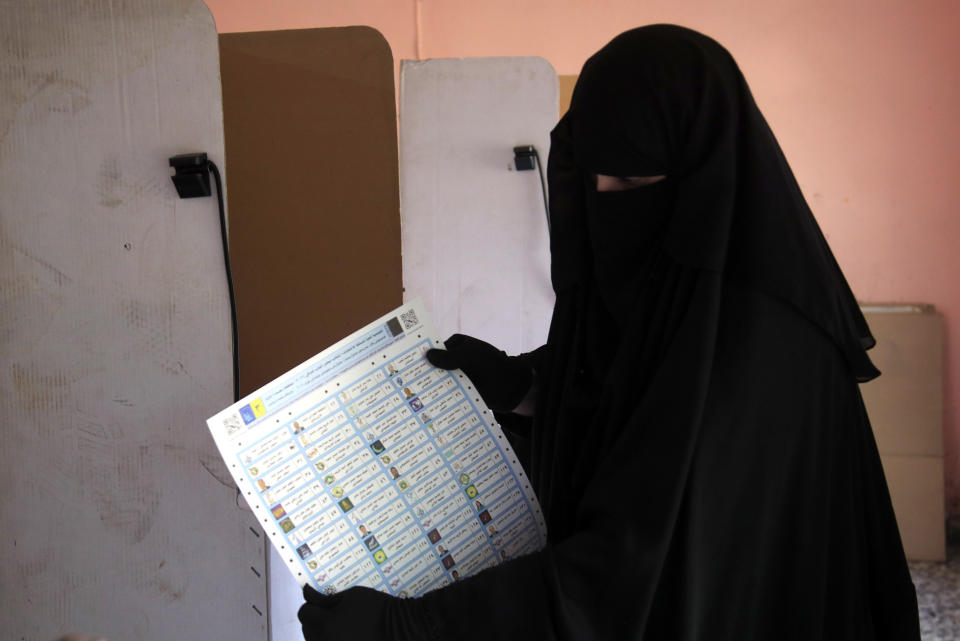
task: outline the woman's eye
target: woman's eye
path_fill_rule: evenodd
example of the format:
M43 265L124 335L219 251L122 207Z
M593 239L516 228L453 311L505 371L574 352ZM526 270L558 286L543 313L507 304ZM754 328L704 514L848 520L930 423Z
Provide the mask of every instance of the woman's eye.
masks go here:
M620 191L638 188L658 182L664 179L665 175L651 176L646 176L624 177L596 174L596 188L598 192L611 191Z

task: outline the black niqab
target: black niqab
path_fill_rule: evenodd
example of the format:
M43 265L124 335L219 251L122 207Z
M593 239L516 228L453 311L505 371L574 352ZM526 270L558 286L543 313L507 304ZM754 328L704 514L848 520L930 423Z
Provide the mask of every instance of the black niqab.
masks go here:
M919 639L916 600L875 445L856 382L877 376L864 350L874 342L859 309L734 61L719 44L680 26L658 25L625 32L586 62L568 111L553 133L550 160L552 278L557 297L547 345L529 355L541 385L526 466L548 522L549 544L536 554L518 558L423 597L438 639L712 639ZM668 176L664 182L613 194L595 192L591 176Z
M582 172L620 176L668 175L677 185L678 195L661 245L680 264L724 273L758 290L783 300L824 330L844 353L859 381L869 380L878 374L863 350L875 344L856 302L805 201L787 163L733 58L718 43L693 31L669 25L659 25L623 33L587 61L580 76L567 118L574 162ZM630 229L615 224L606 229L606 237L619 236ZM554 252L555 259L570 261L569 251ZM638 244L638 256L647 252Z

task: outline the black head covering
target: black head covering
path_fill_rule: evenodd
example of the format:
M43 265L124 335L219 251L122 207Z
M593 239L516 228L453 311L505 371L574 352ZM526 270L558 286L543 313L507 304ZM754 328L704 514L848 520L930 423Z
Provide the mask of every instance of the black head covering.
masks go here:
M603 255L593 254L594 269L590 270L583 237L602 238L599 245L618 245L621 255L634 250L637 262L642 262L653 240L625 226L622 217L605 229L596 215L584 222L584 195L570 198L570 191L589 184L588 174L631 176L667 175L677 196L660 235L660 224L655 226L660 247L679 264L723 273L790 304L829 335L845 355L857 380L868 380L879 374L864 352L875 343L852 294L805 201L778 144L758 108L735 61L723 47L705 35L677 26L656 24L623 33L586 62L573 94L569 112L554 133L552 185L562 185L565 192L553 213L556 232L552 241L554 285L557 291L591 278L604 283ZM635 297L620 294L624 301Z

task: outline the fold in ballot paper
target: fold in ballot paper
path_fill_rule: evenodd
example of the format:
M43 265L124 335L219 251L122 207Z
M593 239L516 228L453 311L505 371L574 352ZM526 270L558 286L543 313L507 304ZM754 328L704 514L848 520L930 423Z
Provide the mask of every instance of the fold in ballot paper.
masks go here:
M414 302L381 317L206 421L225 463L264 530L298 582L330 594L360 584L402 597L419 595L545 545L546 530L542 514L524 472L493 416L462 372L436 369L423 357L427 349L443 345L434 335L424 307Z

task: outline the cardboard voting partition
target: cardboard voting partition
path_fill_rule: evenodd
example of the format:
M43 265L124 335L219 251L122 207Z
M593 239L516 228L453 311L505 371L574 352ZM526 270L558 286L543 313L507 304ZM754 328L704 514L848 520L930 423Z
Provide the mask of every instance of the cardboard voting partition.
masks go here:
M400 230L393 58L383 35L369 27L337 28L220 34L226 149L231 185L231 246L240 324L241 392L252 391L367 322L401 303Z
M548 231L538 170L517 171L514 164L514 146L534 145L545 168L549 151L549 133L557 121L557 74L542 57L442 59L402 63L400 119L404 297L422 300L432 312L438 332L445 335L460 331L480 337L511 353L533 349L545 342L554 297L550 280Z
M220 34L220 47L224 100L224 123L231 190L231 248L239 314L241 394L250 393L349 333L402 303L396 111L392 54L382 34L368 27L335 28ZM296 611L302 601L298 584L284 567L285 561L270 550L270 616L274 640L301 637Z
M177 199L167 158L183 152L205 152L225 170L216 29L208 9L200 0L123 3L94 0L82 4L40 0L4 3L0 31L4 52L0 62L0 259L0 536L4 542L4 563L0 565L0 638L51 640L71 631L120 640L221 639L266 640L267 634L263 539L250 512L238 506L234 485L203 422L207 416L232 400L229 311L215 198Z

